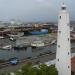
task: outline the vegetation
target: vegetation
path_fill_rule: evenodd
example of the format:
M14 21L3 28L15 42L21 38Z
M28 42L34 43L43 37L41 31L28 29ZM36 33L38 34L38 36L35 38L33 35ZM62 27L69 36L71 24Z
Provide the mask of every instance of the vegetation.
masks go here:
M52 33L52 29L50 28L48 28L48 33Z
M16 70L15 75L58 75L57 69L56 69L54 65L48 66L44 64L42 64L37 67L33 67L33 65L31 64L26 64L21 68L22 69L17 71ZM0 74L1 75L11 75L9 74Z
M32 67L32 64L27 64L23 66L21 70L22 71L18 71L17 70L16 75L58 75L57 69L56 69L54 65L48 66L44 64L42 64L37 67Z

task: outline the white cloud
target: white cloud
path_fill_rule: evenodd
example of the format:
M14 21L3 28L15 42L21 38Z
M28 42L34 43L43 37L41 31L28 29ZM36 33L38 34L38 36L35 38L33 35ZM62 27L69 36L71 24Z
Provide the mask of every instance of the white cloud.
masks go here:
M53 4L52 0L33 0L37 2L36 3L42 6L49 7L53 7Z
M51 0L35 0L35 1L40 3L51 2Z
M43 2L47 0L45 0L35 0L38 2Z

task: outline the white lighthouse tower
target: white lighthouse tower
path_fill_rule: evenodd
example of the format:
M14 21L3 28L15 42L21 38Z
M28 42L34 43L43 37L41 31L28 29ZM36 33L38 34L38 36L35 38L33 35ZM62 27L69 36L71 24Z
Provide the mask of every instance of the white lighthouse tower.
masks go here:
M58 75L71 75L71 54L70 49L71 51L70 40L70 28L69 17L69 13L68 12L65 4L64 3L61 7L61 8L58 18L58 33L57 42L57 46L56 59L56 67L58 71Z

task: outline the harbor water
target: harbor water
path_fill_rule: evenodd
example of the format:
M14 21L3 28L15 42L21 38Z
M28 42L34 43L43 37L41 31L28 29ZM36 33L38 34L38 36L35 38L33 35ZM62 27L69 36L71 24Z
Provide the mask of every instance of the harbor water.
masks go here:
M55 53L56 51L56 44L52 44L54 45L45 46L47 47L43 47L36 49L38 48L32 49L32 47L27 47L27 49L23 50L13 50L15 49L7 50L0 50L0 60L7 60L13 57L16 57L20 60L30 57L32 58L36 58L37 57L41 54L49 53L50 52ZM71 46L71 48L75 48L75 43L72 43ZM74 52L74 51L73 50L73 52Z

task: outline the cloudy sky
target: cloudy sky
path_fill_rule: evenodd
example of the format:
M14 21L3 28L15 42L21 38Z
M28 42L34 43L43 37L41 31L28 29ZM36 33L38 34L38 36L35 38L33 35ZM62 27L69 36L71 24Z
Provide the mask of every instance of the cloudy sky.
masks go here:
M57 21L57 17L61 3L64 1L68 8L69 8L70 14L70 18L71 20L75 20L75 0L0 0L0 21L10 21L11 19L20 20L26 22L39 22L39 21L41 22L50 21L48 22L53 21Z

